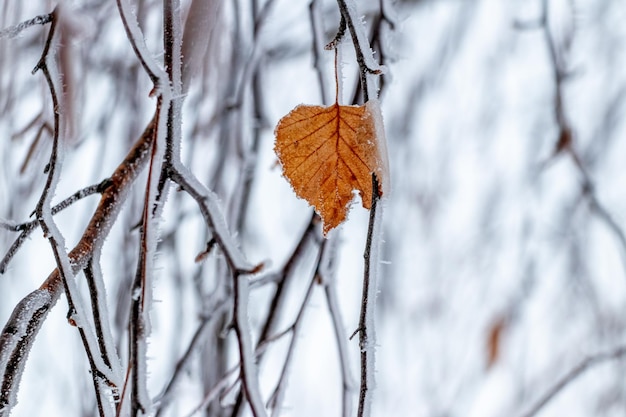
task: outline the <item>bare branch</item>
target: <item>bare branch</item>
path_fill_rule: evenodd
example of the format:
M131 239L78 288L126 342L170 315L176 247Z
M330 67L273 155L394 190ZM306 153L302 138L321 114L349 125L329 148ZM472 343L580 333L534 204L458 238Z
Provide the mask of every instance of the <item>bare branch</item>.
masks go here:
M11 317L0 335L0 381L2 381L2 390L0 394L0 410L10 411L14 404L19 384L28 354L49 311L56 302L63 291L63 284L58 270L54 270L37 291L31 293L15 306ZM154 118L148 125L143 134L111 176L110 186L104 190L98 206L79 242L69 254L69 258L74 274L86 267L92 256L94 250L101 247L121 209L121 205L125 200L131 186L145 165L153 136Z
M275 388L268 402L268 407L272 409L277 416L279 412L284 397L287 386L287 378L289 370L293 357L295 351L296 343L299 337L301 329L305 310L309 303L315 285L320 282L322 272L321 270L325 252L328 246L328 240L324 240L321 244L319 250L315 270L310 280L308 287L297 314L291 327L292 331L291 339L279 378Z
M327 274L323 277L323 281L327 305L332 321L341 369L342 379L342 417L348 417L352 415L352 397L355 384L350 366L350 360L345 328L339 306L339 301L336 289L333 266L329 265ZM334 246L329 250L329 264L333 263L336 249L337 241L336 239L330 243Z
M579 364L574 367L561 378L550 388L524 413L519 417L532 417L542 410L544 406L550 402L553 398L571 383L588 370L600 364L610 361L620 359L626 355L626 346L621 346L613 350L590 356L582 360Z
M17 36L24 30L32 26L37 25L44 25L53 21L53 14L51 13L37 16L31 19L25 21L13 26L0 30L0 39L5 38L13 38Z
M119 13L128 39L137 57L145 71L157 89L160 83L167 81L167 76L157 64L147 48L144 37L138 24L137 19L132 10L127 0L116 0Z
M376 272L378 265L377 248L373 245L379 245L379 233L376 229L380 228L380 216L378 204L380 197L378 193L379 185L376 175L372 173L372 202L370 213L367 237L364 255L365 264L362 295L362 300L358 331L360 352L361 376L357 416L366 417L370 416L371 398L371 393L374 383L374 358L376 341L373 327L375 320Z
M39 225L39 221L36 219L29 222L17 224L12 222L4 221L0 220L0 228L15 232L20 231L22 232L10 247L0 263L0 274L5 273L8 265L11 260L26 239ZM74 203L88 196L98 193L103 193L110 183L110 179L105 179L100 183L89 186L76 192L56 205L52 207L51 212L54 215L69 207Z

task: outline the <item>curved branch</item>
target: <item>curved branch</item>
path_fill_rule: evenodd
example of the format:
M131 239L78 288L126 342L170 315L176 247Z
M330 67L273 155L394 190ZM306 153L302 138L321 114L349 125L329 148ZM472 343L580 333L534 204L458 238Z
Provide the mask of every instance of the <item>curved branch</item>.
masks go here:
M621 346L613 350L591 356L584 359L577 365L568 372L543 394L521 417L530 417L534 416L559 393L586 371L595 366L608 361L619 359L626 356L626 346Z

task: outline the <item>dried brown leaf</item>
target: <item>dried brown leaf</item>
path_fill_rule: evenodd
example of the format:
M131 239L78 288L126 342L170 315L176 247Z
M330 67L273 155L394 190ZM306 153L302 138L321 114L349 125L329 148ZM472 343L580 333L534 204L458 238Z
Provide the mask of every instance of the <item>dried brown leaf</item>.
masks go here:
M310 203L315 209L323 220L323 230L325 235L346 219L349 204L353 198L353 190L359 191L364 209L369 209L372 201L372 173L376 174L380 184L386 184L385 166L380 150L378 132L382 131L381 118L373 113L380 110L367 102L364 106L347 106L336 104L328 107L300 105L280 120L275 132L276 136L275 150L282 165L284 175L291 184L297 195ZM377 192L382 195L382 185Z

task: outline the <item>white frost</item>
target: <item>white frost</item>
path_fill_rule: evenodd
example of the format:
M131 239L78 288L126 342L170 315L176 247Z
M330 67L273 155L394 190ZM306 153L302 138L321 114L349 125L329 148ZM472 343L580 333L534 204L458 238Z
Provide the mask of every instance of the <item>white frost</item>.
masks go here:
M237 279L237 293L238 304L236 307L236 315L235 319L237 323L240 350L242 373L247 390L248 398L255 417L266 417L266 410L260 392L256 362L251 336L248 314L249 284L247 276L243 275L239 275L234 279Z
M383 192L383 198L389 197L391 190L391 184L389 164L387 147L387 143L380 103L379 99L370 99L365 105L367 110L370 114L374 122L376 136L381 165L378 168L377 173L379 177L378 179L381 183Z
M383 205L380 201L376 208L374 222L372 232L372 240L369 261L369 285L367 295L367 306L365 318L365 324L367 331L367 339L361 349L367 352L367 372L365 376L367 383L368 390L364 405L364 410L363 417L370 417L372 398L372 392L376 386L375 374L376 334L376 326L375 322L376 308L376 299L378 292L378 277L380 262L380 247L383 240L382 235Z

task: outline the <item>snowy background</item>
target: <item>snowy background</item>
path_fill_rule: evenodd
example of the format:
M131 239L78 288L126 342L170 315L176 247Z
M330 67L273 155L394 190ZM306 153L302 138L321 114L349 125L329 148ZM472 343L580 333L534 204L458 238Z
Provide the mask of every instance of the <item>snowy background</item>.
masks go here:
M622 346L626 345L626 197L626 125L623 118L626 87L626 4L617 0L421 0L389 2L358 1L369 32L383 3L389 20L382 22L374 48L387 67L381 96L391 171L392 192L384 201L384 241L379 275L377 377L373 416L450 417L526 417L549 391L579 365L584 367L533 416L622 416L626 411L626 363ZM205 34L209 47L201 74L192 82L183 112L183 158L205 184L217 192L244 253L253 262L265 262L267 272L279 271L310 220L312 210L295 195L281 175L272 150L274 124L299 103L323 104L314 60L309 2L278 0L272 3L255 39L252 29L250 1L224 2L213 32ZM153 114L154 100L148 97L151 86L128 45L114 2L69 1L73 25L65 48L71 65L60 68L70 89L73 129L56 201L109 176ZM198 265L192 260L206 245L205 227L194 203L173 188L166 205L157 265L148 368L150 395L159 394L197 327L199 315L219 284L220 257ZM26 221L42 189L50 136L44 132L25 168L21 169L40 126L52 120L50 99L42 76L29 74L39 58L48 27L34 26L13 39L0 38L0 219ZM63 296L47 319L31 352L13 416L95 415L93 391L79 336L66 320L67 307ZM317 287L306 307L281 416L341 416L340 362L323 288ZM104 245L102 262L115 338L124 358L129 281L134 275L143 186L137 186ZM357 328L368 213L355 203L348 222L333 234L337 265L332 280L337 289L346 338ZM235 337L217 321L176 390L176 401L164 414L183 417L199 404L210 385L213 360L228 368L237 364ZM42 283L55 266L49 245L36 230L0 278L0 323L5 324L17 302ZM289 325L300 307L317 256L312 243L297 265L279 330ZM69 247L77 241L96 205L96 196L79 202L56 217ZM162 60L160 3L141 0L136 9L149 49ZM6 0L0 8L0 28L52 11L53 4ZM267 399L282 365L289 337L275 341L260 364L262 393ZM248 161L243 155L258 137L249 203L240 227L234 228L240 174ZM257 336L274 289L271 285L252 291L249 318ZM350 102L357 84L352 43L342 45L343 101ZM340 18L334 1L318 1L325 43L333 38ZM333 54L328 51L319 62L327 98L333 96ZM349 341L353 379L358 380L358 341ZM0 251L5 252L17 236L0 228ZM571 142L554 152L565 127L573 133ZM226 411L236 398L237 389L220 398ZM244 75L253 60L255 78ZM219 344L225 351L213 358Z

